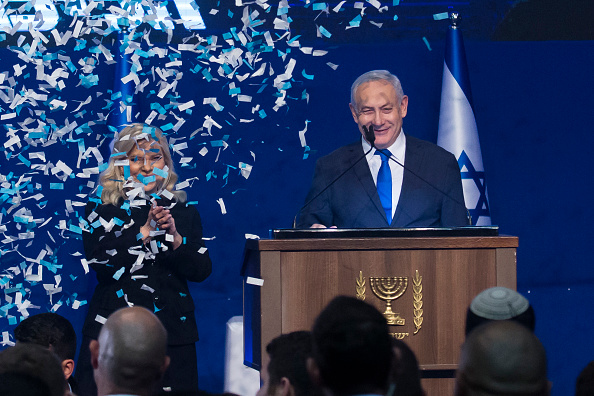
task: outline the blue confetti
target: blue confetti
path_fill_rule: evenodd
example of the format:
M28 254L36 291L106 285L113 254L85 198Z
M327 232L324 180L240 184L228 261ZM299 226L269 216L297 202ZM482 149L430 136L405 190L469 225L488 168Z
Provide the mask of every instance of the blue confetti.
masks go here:
M119 280L123 273L124 273L125 269L125 267L123 267L114 273L113 277L115 280ZM140 235L142 235L141 233Z
M155 182L157 176L153 175L146 177L142 177L142 175L140 174L138 174L138 179L140 180L141 176L143 180L140 181L145 185L147 185L153 182Z
M319 28L320 33L324 36L328 38L329 38L333 35L328 31L324 28L324 27L320 25Z
M57 273L57 269L63 268L62 267L62 265L53 264L43 260L40 260L40 264L44 266L53 273Z
M69 229L70 231L78 234L82 234L82 229L79 227L71 224L70 226L69 224Z
M81 75L79 77L81 81L82 86L86 88L89 88L93 86L98 85L99 79L100 78L96 75L91 74L87 76Z
M203 76L205 77L208 82L210 82L213 78L209 71L207 69L203 69L202 72Z
M310 75L305 72L305 70L302 70L302 75L307 79L312 80L314 79L314 75Z
M425 38L427 37L424 37L422 38L428 49L430 51L432 50L430 45L427 39Z
M361 15L357 15L356 17L352 19L349 23L350 26L355 27L359 27L362 19Z
M47 133L45 132L41 132L37 131L39 132L29 132L27 136L31 139L43 139L47 137Z
M442 13L434 14L433 17L434 20L439 20L448 19L449 17L449 16L448 12L444 12Z
M167 178L168 174L169 173L157 167L155 167L154 166L153 171L154 174L163 178Z

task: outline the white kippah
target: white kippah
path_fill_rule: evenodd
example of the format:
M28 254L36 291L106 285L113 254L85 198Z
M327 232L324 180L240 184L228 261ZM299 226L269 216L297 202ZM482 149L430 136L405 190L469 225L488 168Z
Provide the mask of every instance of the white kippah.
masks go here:
M504 287L493 287L483 291L474 298L470 305L470 310L477 316L493 320L504 320L513 318L525 312L529 307L529 303L527 299L517 292Z

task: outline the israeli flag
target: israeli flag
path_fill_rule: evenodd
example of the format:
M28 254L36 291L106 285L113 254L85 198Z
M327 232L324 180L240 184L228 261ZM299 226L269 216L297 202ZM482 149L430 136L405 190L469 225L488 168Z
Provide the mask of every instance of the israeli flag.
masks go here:
M466 59L462 35L457 23L459 17L455 14L451 14L452 24L448 29L445 54L441 99L441 103L437 144L455 155L460 168L463 186L465 203L470 213L473 225L485 226L491 224L490 214L485 176L477 128L472 105L472 99Z

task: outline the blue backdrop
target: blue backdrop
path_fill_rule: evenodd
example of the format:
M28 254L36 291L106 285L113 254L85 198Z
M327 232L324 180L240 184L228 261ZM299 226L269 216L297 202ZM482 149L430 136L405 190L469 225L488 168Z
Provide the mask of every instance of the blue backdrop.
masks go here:
M290 11L301 24L286 38L272 27L277 8L267 12L257 6L244 7L261 14L247 20L255 31L272 32L273 49L264 34L251 36L253 45L244 45L227 29L212 35L174 37L169 46L164 34L132 37L138 45L135 73L147 85L134 96L134 118L141 121L156 111L153 124L164 128L178 149L174 156L181 179L193 183L186 191L201 213L207 242L214 265L212 277L193 287L201 341L197 344L201 387L213 391L222 391L225 330L226 320L242 313L240 268L246 232L266 237L270 228L289 227L308 190L316 158L358 138L358 132L348 109L350 82L369 69L389 69L400 77L409 100L409 111L403 125L407 134L436 142L446 24L423 21L415 34L400 39L368 21L379 15L368 11L360 28L343 29L360 13L352 8L343 20L326 22L332 37L315 37L324 20L313 20L319 11L304 8ZM536 332L546 347L554 395L572 394L576 375L594 356L589 348L594 327L590 302L594 296L591 244L592 237L591 172L594 70L594 41L496 42L476 37L465 42L493 221L503 234L518 236L518 288L533 304L537 317ZM12 340L12 329L24 316L53 309L70 319L80 332L91 290L93 273L84 274L79 216L97 177L89 170L101 164L88 148L96 147L107 159L111 117L122 109L118 92L112 92L116 67L103 50L116 54L117 35L95 33L57 46L51 39L29 52L35 38L28 33L3 34L0 52L0 113L3 136L0 140L0 230L1 234L0 283L4 296L0 305L0 330L6 347ZM243 6L229 12L221 7L216 17L242 30ZM240 172L241 163L252 166L248 179ZM321 57L310 54L306 47L328 52ZM195 107L179 111L179 105L194 100ZM291 58L295 63L291 76L281 77L291 66ZM216 98L218 105L204 104L204 98ZM250 76L264 64L263 75ZM298 133L305 129L305 148ZM196 45L191 52L178 44ZM278 99L286 103L274 111ZM226 214L222 214L220 199L225 203ZM210 118L218 124L208 129ZM232 48L244 50L233 56ZM389 23L378 17L376 23Z

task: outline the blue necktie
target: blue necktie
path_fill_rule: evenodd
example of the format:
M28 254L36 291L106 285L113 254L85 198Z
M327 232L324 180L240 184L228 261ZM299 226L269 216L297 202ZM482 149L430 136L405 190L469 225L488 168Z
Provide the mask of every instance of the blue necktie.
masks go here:
M392 177L389 162L389 158L391 154L388 149L382 151L387 155L384 155L377 150L376 149L375 154L380 156L382 163L379 170L377 178L377 188L381 203L385 213L388 224L391 224L392 218Z

